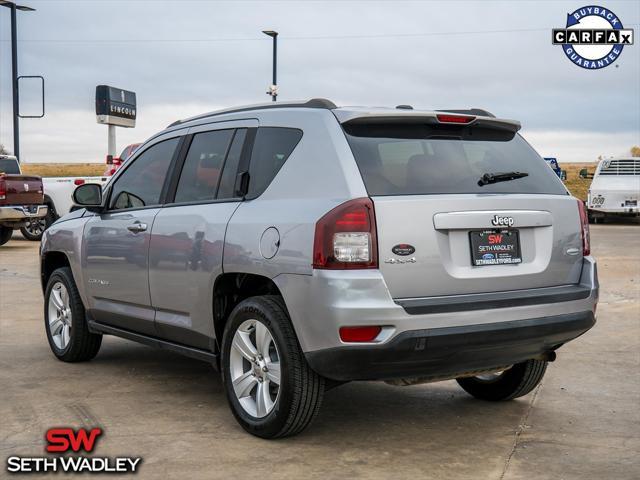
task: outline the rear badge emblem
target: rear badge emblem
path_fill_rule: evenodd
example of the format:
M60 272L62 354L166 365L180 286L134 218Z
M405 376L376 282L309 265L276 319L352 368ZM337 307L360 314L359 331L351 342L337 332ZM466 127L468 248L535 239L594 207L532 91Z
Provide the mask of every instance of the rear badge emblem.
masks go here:
M410 257L412 258L401 259L395 258L391 258L384 260L384 263L389 264L402 264L417 263L417 261L415 257Z
M397 255L403 256L407 256L412 254L415 252L415 248L411 245L407 244L399 244L392 247L392 252Z
M491 221L491 223L495 226L507 226L511 227L513 226L515 222L513 218L512 217L495 215Z

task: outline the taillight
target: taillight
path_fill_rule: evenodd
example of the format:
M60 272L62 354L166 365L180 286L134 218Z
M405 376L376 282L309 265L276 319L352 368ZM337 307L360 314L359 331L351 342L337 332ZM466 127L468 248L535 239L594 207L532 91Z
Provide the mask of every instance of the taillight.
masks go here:
M441 114L436 115L437 120L441 123L447 123L464 124L471 123L477 117L473 116L463 115Z
M377 240L374 207L370 197L351 200L336 207L323 216L316 224L315 230L313 254L313 267L319 269L355 269L378 268Z
M352 327L341 327L339 330L340 339L344 342L372 342L380 333L383 327L377 326L354 326Z
M0 178L0 200L5 200L6 198L6 183L4 179L2 178Z
M583 250L583 256L587 256L590 255L590 232L589 227L588 214L587 209L585 205L581 200L577 200L578 204L579 213L581 226L581 234Z
M85 182L85 180L83 179L75 179L74 181L74 185L78 186L84 184Z

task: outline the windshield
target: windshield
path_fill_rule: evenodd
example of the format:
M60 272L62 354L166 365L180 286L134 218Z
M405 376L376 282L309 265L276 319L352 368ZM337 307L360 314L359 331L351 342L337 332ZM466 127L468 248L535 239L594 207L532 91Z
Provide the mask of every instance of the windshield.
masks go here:
M12 159L0 159L0 172L8 174L20 174L19 166L16 160Z
M519 193L567 195L566 190L556 175L528 143L518 135L465 126L456 130L449 127L445 130L439 127L416 124L364 125L344 125L347 138L370 196L441 194ZM525 173L529 175L480 186L479 180L486 174L514 173Z

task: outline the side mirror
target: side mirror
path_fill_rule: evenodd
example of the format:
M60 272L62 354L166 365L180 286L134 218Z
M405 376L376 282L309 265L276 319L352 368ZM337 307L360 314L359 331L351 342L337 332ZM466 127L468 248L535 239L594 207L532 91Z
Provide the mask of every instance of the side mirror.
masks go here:
M584 168L579 171L579 177L584 179L587 178L588 172L586 168Z
M73 194L73 199L74 203L91 211L96 211L102 209L102 188L100 184L87 183L81 185L76 188Z

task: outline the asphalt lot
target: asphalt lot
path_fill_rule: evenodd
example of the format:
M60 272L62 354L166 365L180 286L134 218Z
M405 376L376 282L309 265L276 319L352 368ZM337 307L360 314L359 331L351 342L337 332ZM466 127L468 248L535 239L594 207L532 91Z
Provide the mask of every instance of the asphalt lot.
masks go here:
M605 479L640 479L640 225L609 224L592 226L592 249L599 263L601 294L596 327L581 338L561 349L540 387L520 400L499 404L484 403L467 396L453 381L409 387L394 387L379 383L346 384L327 393L322 411L313 426L297 437L271 442L251 437L236 424L227 406L219 376L207 364L107 336L95 361L83 364L65 364L56 360L49 350L44 331L38 265L38 245L18 237L0 248L0 430L1 476L6 476L6 458L11 455L39 456L44 453L44 432L52 426L104 427L105 433L95 454L101 456L143 456L140 478L334 478Z

